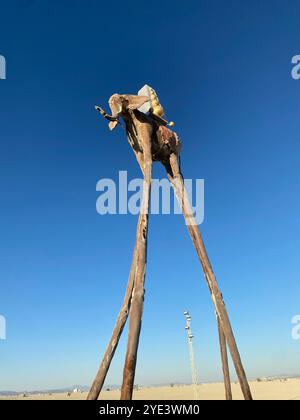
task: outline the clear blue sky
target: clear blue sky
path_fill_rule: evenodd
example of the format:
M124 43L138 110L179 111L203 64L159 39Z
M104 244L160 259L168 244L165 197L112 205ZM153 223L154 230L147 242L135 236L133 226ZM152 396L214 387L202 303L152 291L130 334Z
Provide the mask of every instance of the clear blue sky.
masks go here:
M0 341L0 389L37 389L70 385L74 383L89 384L95 374L123 298L135 236L136 216L101 216L96 213L96 183L101 177L117 178L118 171L127 169L132 177L140 175L135 159L121 130L110 133L93 108L95 104L105 105L111 93L134 93L145 83L153 84L183 141L182 168L186 178L205 178L205 221L201 228L228 308L248 376L300 373L300 343L291 339L291 317L299 313L300 201L299 195L300 117L300 82L291 78L291 58L300 52L299 1L292 1L173 1L46 1L20 1L1 2L0 53L7 59L7 80L0 80L0 189L1 193L0 246L0 313L7 318L7 341ZM200 381L221 379L221 372L214 312L198 261L181 216L153 216L151 220L144 314L136 379L139 384L190 381L187 346L182 311L189 309L193 317L194 340ZM126 342L125 332L106 383L120 383ZM156 178L164 174L157 165L154 172Z

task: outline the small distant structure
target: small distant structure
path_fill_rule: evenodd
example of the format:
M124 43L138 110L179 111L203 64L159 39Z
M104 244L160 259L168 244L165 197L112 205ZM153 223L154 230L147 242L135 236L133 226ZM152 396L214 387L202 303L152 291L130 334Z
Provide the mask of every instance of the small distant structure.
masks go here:
M74 388L73 391L73 393L81 393L81 390L78 388Z
M185 310L184 315L186 320L186 324L185 329L187 333L188 342L189 348L190 364L191 366L192 380L194 391L194 396L196 400L198 399L197 384L198 386L197 376L197 372L194 353L193 345L192 340L194 336L193 336L191 328L191 316L189 312Z
M266 377L259 377L258 379L257 377L257 382L271 382L272 380L272 378Z

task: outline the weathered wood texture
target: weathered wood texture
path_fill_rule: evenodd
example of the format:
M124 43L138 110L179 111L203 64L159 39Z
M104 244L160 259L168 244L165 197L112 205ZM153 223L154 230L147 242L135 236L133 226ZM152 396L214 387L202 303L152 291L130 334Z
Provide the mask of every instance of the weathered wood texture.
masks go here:
M252 400L252 396L246 375L242 363L235 339L226 308L218 284L208 257L204 243L198 226L194 218L193 213L184 184L183 178L181 174L177 155L171 153L170 162L166 167L169 179L173 187L185 218L187 227L200 261L209 288L216 312L218 316L230 350L233 361L245 400Z
M136 109L148 101L147 97L138 97L131 95L116 95L111 96L109 102L112 112L112 116L107 115L100 107L99 111L109 122L110 129L114 129L118 123L121 116L125 122L128 141L134 152L144 176L144 185L142 203L137 229L136 244L127 287L125 298L110 341L90 392L88 399L96 399L100 392L130 310L130 318L128 336L128 340L121 393L121 399L129 401L132 397L143 309L145 277L146 272L148 228L152 170L152 161L159 161L165 166L169 178L182 209L186 224L200 261L216 311L220 344L223 373L227 400L232 399L226 343L227 342L245 399L251 400L252 396L233 333L226 308L207 254L199 228L196 223L182 177L178 157L181 147L181 143L177 135L163 124L161 120L154 116L147 116Z
M141 104L141 99L130 95L123 96L113 95L110 99L110 105L114 115L118 109L122 111L122 116L126 124L126 129L128 141L134 152L144 177L144 183L142 203L141 209L137 225L136 242L126 291L124 301L116 322L113 332L96 376L88 395L88 400L96 400L101 392L107 373L116 350L122 333L130 312L130 320L127 349L121 399L131 399L133 390L136 363L142 315L144 295L144 287L147 253L147 243L150 197L152 170L152 154L151 147L152 125L144 115L134 109ZM102 108L97 107L103 117L110 121L110 129L112 129L118 124L118 117L108 115ZM145 99L142 98L143 103ZM127 106L131 104L130 108Z
M231 387L230 374L228 360L227 348L226 339L225 335L223 331L219 317L216 314L218 328L220 347L223 375L224 379L225 391L226 400L232 400L232 391Z
M109 369L112 360L118 345L120 338L129 315L132 293L134 285L135 273L136 269L137 257L137 245L135 245L131 266L130 271L128 282L123 303L115 324L112 335L110 339L105 352L98 371L87 397L87 400L97 400L101 391ZM138 227L141 222L139 218Z
M135 283L132 295L129 324L128 340L123 375L123 381L121 389L121 400L131 400L133 391L138 349L141 327L143 310L144 296L144 288L146 271L147 253L148 222L149 218L149 214L143 214L141 218L141 222L138 233L137 242L137 259L135 279ZM144 205L147 207L150 200L150 186L144 181L144 190L146 190L144 196Z
M151 146L152 126L144 121L140 112L130 112L131 119L126 120L126 124L128 136L130 142L137 142L139 148L136 151L137 158L144 176L143 191L143 195L140 213L140 223L138 227L137 238L137 260L134 289L133 289L129 323L128 340L123 375L123 381L121 389L121 400L131 400L133 391L139 341L142 320L147 256L148 227L151 191L152 169L152 155Z

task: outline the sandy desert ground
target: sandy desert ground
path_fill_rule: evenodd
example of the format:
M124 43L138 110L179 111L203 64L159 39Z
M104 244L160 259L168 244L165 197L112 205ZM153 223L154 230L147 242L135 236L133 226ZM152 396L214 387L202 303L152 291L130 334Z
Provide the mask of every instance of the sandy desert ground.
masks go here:
M300 400L300 379L288 379L286 380L275 380L268 382L251 382L250 384L254 399L259 400ZM149 400L183 400L194 399L194 389L192 385L173 386L162 387L146 387L134 392L134 399ZM81 400L86 399L87 393L72 393L69 397L67 393L59 393L55 394L22 395L10 397L1 396L0 399L31 400ZM198 400L220 400L224 399L224 386L220 383L214 383L212 384L203 384L197 386ZM120 398L120 393L117 389L110 391L104 391L101 395L101 399L106 400L116 400ZM243 399L240 389L239 384L233 384L232 387L234 399Z

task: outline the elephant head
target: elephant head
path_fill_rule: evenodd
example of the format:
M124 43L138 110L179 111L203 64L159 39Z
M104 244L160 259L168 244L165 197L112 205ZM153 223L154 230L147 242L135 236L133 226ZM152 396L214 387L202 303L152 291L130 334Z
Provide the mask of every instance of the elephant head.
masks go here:
M131 95L123 94L125 95L115 94L110 97L109 102L110 110L111 108L112 117L116 118L116 117L124 115L129 110L134 110L139 108L148 101L151 100L146 96ZM109 124L110 131L114 129L118 123L117 121L111 121Z

